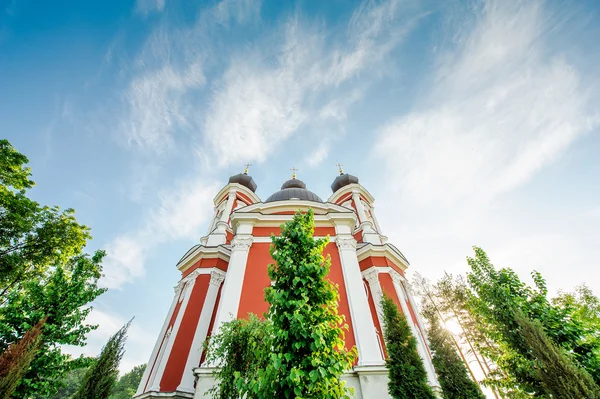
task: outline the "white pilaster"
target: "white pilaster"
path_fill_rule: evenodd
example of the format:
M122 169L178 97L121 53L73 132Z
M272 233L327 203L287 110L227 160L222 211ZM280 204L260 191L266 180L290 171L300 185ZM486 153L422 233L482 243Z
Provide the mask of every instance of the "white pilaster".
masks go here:
M440 386L430 357L426 349L423 337L415 324L407 305L408 296L407 296L403 282L404 278L398 273L392 270L390 272L403 312L410 327L413 335L417 341L417 348L426 370L429 385L433 387L438 387ZM412 309L416 312L415 308Z
M183 291L182 302L179 308L176 319L168 336L164 344L164 350L161 350L161 355L159 361L155 366L150 387L148 391L160 391L160 383L167 363L183 317L185 313L193 288L197 274L192 273L181 281L184 285Z
M338 235L336 240L339 250L344 280L348 299L354 334L358 351L358 366L379 365L385 364L379 347L376 330L372 320L367 296L365 291L356 253L356 240L351 236Z
M360 225L361 230L362 228L363 241L372 243L376 245L381 245L382 243L377 233L374 229L371 221L368 220L360 195L359 191L355 190L352 195L353 201L356 207L359 219Z
M211 276L209 285L193 339L184 370L181 382L177 389L179 391L194 393L194 368L198 367L200 362L203 350L203 344L206 339L218 292L221 285L225 278L225 272L215 268L210 273Z
M373 302L374 303L379 324L383 329L383 319L382 321L383 312L381 302L383 296L383 292L379 281L378 274L376 267L372 267L362 272L362 275L367 281Z
M166 317L160 332L158 336L159 338L156 342L139 385L135 396L142 394L144 392L144 388L151 385L148 381L149 376L150 378L150 373L153 368L152 366L156 363L159 350L163 341L162 337L165 337L169 323L171 319L176 305L180 296L182 287L179 283L174 290L175 291L173 300Z
M246 234L242 235L238 234L232 239L231 246L232 248L228 267L223 287L212 333L216 334L219 330L222 324L237 317L248 256L253 240L252 236Z
M223 211L218 221L217 221L215 230L208 236L207 242L206 246L216 246L221 245L226 243L226 233L228 222L233 206L234 202L236 198L236 191L233 189L231 189L228 194L227 202Z

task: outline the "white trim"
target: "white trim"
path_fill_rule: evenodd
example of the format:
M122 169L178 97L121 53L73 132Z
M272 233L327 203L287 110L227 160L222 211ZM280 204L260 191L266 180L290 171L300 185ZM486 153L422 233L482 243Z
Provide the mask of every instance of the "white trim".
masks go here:
M357 183L353 183L345 186L340 189L331 195L327 202L331 203L335 203L341 198L346 195L355 191L360 192L368 201L370 205L373 205L375 201L374 197L361 185Z
M392 244L386 243L382 245L375 245L367 243L356 250L359 262L369 257L386 257L390 259L396 265L404 270L408 268L410 264L404 255L394 246Z
M178 270L179 270L183 273L200 259L220 259L228 262L230 258L231 252L227 247L222 245L215 247L207 247L200 244L197 244L188 251L179 261L176 266Z
M237 183L229 183L223 187L217 194L214 198L213 202L214 202L215 206L219 205L223 199L223 198L230 190L234 190L242 193L248 197L256 203L260 203L261 201L259 197L253 192L245 186Z

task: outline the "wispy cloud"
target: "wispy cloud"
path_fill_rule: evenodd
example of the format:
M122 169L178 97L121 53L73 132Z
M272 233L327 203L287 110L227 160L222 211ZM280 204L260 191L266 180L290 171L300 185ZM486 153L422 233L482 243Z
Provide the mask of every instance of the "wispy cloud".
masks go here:
M136 0L136 4L135 11L143 15L147 15L152 12L162 12L165 7L165 0Z
M425 201L455 203L459 201L487 201L524 183L546 166L555 161L577 139L597 126L600 120L577 68L558 54L549 51L546 40L552 28L541 2L533 1L502 2L488 1L474 28L459 40L458 47L443 55L427 95L414 111L387 124L382 130L376 154L384 158L389 169L402 184L402 192L417 202Z
M149 210L146 216L147 222L139 228L118 236L111 240L106 246L107 256L103 264L103 276L101 283L104 287L119 289L124 284L144 275L146 258L152 251L154 247L169 241L186 238L195 239L199 238L201 225L211 216L205 209L211 209L212 199L219 187L214 182L201 179L183 179L177 184L159 192L159 205Z

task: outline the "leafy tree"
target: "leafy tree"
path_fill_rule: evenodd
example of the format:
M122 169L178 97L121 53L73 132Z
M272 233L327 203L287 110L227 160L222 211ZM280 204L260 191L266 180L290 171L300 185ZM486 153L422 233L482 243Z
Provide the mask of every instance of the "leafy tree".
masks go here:
M600 389L586 371L575 366L572 360L565 354L563 350L554 344L548 337L539 321L529 319L520 311L516 311L516 320L523 338L530 349L535 365L535 373L541 382L548 397L567 399L600 399Z
M292 220L281 227L280 237L272 236L271 255L276 263L269 265L268 274L273 283L265 292L265 298L270 305L267 317L272 322L273 334L269 364L259 379L258 391L264 397L290 398L303 397L334 398L348 398L348 391L340 377L346 371L351 369L355 356L355 349L347 351L344 346L344 332L349 326L341 327L344 319L337 311L339 295L336 286L327 278L330 267L330 260L323 257L322 252L330 239L314 239L314 212L310 210L303 215L299 210Z
M78 390L82 383L84 377L89 367L81 367L68 371L61 381L61 385L57 392L53 395L46 398L50 399L64 399L69 398ZM42 399L42 396L35 396L36 399ZM90 359L90 365L93 361L93 359Z
M101 261L105 255L103 251L99 251L92 255L80 255L72 258L63 264L57 264L36 279L22 282L19 290L11 290L4 305L0 307L0 350L5 350L11 342L18 340L35 322L43 317L48 316L38 351L29 369L20 381L15 396L21 398L50 396L56 393L61 384L62 379L69 370L87 365L87 360L83 358L73 359L61 352L60 345L84 345L87 334L98 326L85 324L85 319L91 310L90 303L106 290L97 286L101 273Z
M396 304L389 296L384 296L382 300L384 327L384 338L388 355L387 364L389 371L388 393L395 399L434 399L435 395L428 384L426 371L417 350L417 344L404 315L399 312Z
M430 313L428 320L430 325L428 333L430 348L433 353L432 361L438 377L442 390L444 399L486 399L477 383L470 379L464 363L459 356L456 350L449 332L441 327L438 316L434 313Z
M581 322L570 316L569 309L553 305L547 298L547 290L544 278L537 272L532 273L535 286L531 287L521 281L516 273L508 268L496 270L482 249L474 247L475 257L467 259L472 271L468 275L469 284L472 290L470 301L471 310L482 322L483 332L496 346L498 350L491 354L492 359L505 374L504 384L509 388L511 384L530 395L544 398L545 389L536 371L536 366L529 346L520 332L515 315L515 309L521 310L528 318L539 321L544 331L552 342L573 355L576 365L587 370L596 381L600 378L600 365L598 360L599 348L593 341L586 339L590 332Z
M127 336L127 331L130 325L131 320L110 338L95 361L85 374L82 384L78 390L71 399L107 399L113 391L118 377L118 367L124 352L124 347Z
M14 391L21 377L29 366L39 347L42 328L46 321L46 318L43 318L34 326L28 330L22 338L8 347L0 356L0 399L8 399Z
M250 399L258 397L252 389L258 385L257 377L259 373L263 372L266 368L270 359L270 352L272 336L271 323L267 320L260 320L255 314L250 314L248 319L235 319L222 325L218 333L212 336L207 342L206 361L219 367L214 373L215 379L218 383L209 390L209 394L216 399L227 399L243 397Z
M80 254L90 236L88 227L77 223L72 209L61 210L57 207L43 206L27 197L26 192L36 184L30 179L31 169L25 166L28 162L27 157L15 150L7 140L0 140L0 306L10 290L18 290L20 282L35 279L52 265L65 262L71 257Z
M141 365L135 366L132 370L120 377L117 383L113 392L109 397L109 399L131 399L135 394L142 377L145 370L146 366L145 364Z

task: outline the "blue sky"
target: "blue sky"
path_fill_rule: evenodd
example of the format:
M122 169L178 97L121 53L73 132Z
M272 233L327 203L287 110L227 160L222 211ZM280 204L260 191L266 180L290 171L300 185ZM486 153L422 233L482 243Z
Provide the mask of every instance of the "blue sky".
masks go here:
M135 315L122 370L146 361L169 306L178 277L174 263L206 233L214 194L249 161L259 197L265 199L288 178L293 165L311 190L327 199L340 162L376 197L376 212L386 236L406 254L415 271L434 279L445 271L463 273L472 244L484 247L496 265L513 267L525 277L533 268L543 273L553 291L586 282L599 294L600 224L600 75L600 9L596 1L458 1L406 0L356 1L343 0L294 2L233 0L199 2L155 0L85 2L0 1L0 118L3 136L29 157L37 185L31 195L42 203L76 208L78 219L92 228L94 238L88 249L107 249L104 284L110 290L96 302L90 321L102 324L85 349L68 349L73 353L96 354L110 334Z

